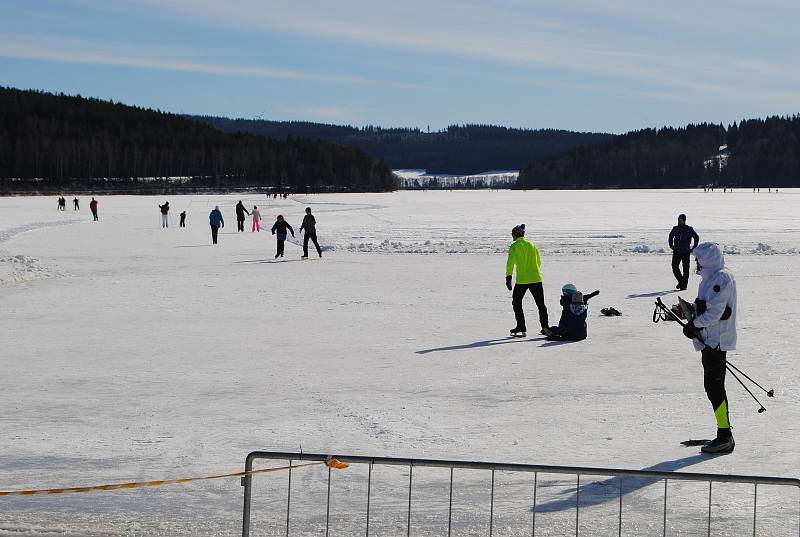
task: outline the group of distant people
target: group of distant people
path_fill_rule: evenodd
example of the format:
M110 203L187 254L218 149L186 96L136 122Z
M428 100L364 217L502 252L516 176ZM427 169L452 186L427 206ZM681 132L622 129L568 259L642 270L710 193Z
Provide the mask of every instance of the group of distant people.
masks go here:
M300 229L301 234L305 230L303 245L303 258L308 258L308 245L309 241L313 243L319 256L322 257L322 251L316 235L316 219L312 214L311 207L307 207ZM285 243L289 232L294 237L294 229L279 213L271 229L272 234L276 235L277 243L275 258L284 257ZM237 219L237 232L244 232L245 215L252 217L252 232L260 232L262 218L260 210L254 205L252 210L248 211L240 199L235 207L235 211ZM219 229L224 227L224 218L218 205L209 213L209 222L211 230L212 244L218 244ZM158 205L161 215L161 222L162 228L169 228L169 201L162 205ZM180 227L185 227L186 211L182 211L180 215ZM275 192L274 197L279 196Z
M98 220L98 203L93 196L89 205L90 210L93 216L93 220L96 221ZM66 200L62 195L57 200L57 206L58 210L62 211L66 211ZM73 205L74 211L80 211L80 201L76 196L73 200Z

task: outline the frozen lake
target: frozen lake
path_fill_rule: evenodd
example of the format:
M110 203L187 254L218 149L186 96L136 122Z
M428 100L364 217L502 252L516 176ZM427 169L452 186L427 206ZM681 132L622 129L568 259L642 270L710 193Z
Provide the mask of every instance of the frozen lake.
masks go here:
M101 197L98 222L92 222L85 196L80 211L56 212L55 197L0 197L0 490L99 484L238 471L251 449L322 452L768 475L796 477L800 461L800 380L794 352L800 345L796 318L800 256L800 190L771 193L740 190L733 193L690 191L473 191L297 196L279 201L258 196ZM678 442L714 434L713 414L703 392L701 359L676 327L650 321L656 295L677 302L666 240L678 214L685 212L702 239L725 245L727 263L737 277L739 346L728 358L777 394L764 414L731 377L727 384L737 451L727 457L705 458ZM237 479L157 488L66 496L0 497L0 535L234 535L240 531L242 490ZM526 222L529 239L540 247L551 324L558 323L560 286L570 281L584 291L602 290L590 304L588 340L555 346L533 336L522 340L504 339L515 320L503 279L511 227ZM301 261L297 239L287 244L285 260L274 263L275 241L269 233L237 233L233 206L241 198L248 208L258 204L268 228L280 212L298 232L305 206L313 207L324 258ZM765 491L759 535L797 535L797 490L783 496ZM753 496L722 493L716 504L720 534L739 535L746 529ZM554 502L551 531L543 518L542 535L560 535L575 519L557 503L574 499L574 482L552 478L548 501ZM655 501L652 514L627 527L630 535L660 535L660 486L641 484L625 502ZM530 532L529 499L514 492L503 511L505 535ZM280 533L272 523L286 517L279 499L262 491L255 535ZM211 245L207 213L218 204L227 220L218 246ZM173 227L162 231L157 205L170 200ZM674 534L693 535L706 528L702 509L695 525ZM608 529L600 523L581 528L584 535L606 535ZM687 509L708 499L696 490L686 494ZM614 498L587 509L608 509L615 529ZM599 309L613 304L624 316L603 318ZM286 478L270 474L254 478L264 487ZM699 278L693 275L683 297L693 300ZM524 302L529 324L537 325L531 297ZM312 468L305 479L319 483L324 470ZM177 228L177 213L187 210L187 229ZM389 520L382 535L399 533Z

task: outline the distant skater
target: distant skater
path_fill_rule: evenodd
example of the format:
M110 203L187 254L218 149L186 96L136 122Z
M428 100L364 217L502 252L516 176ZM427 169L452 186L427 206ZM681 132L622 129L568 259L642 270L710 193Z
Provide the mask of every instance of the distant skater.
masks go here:
M525 225L521 224L512 228L512 237L514 241L509 248L506 269L506 286L508 290L512 290L512 305L516 320L516 327L510 330L510 336L524 336L526 332L526 323L522 303L525 294L530 291L533 296L538 309L539 319L542 334L547 336L551 335L548 323L548 314L545 303L541 272L540 273L541 263L540 255L536 246L524 238L525 230ZM512 286L512 275L516 266L516 283Z
M76 196L73 200L74 211L79 211L80 209L79 204L79 200Z
M699 237L691 226L686 225L686 215L681 213L678 217L678 225L674 226L669 234L668 243L673 252L672 259L672 267L673 273L678 282L676 287L679 291L687 289L689 277L689 273L690 255L699 242ZM682 264L682 273L680 269Z
M284 253L284 244L287 237L287 229L290 231L293 237L295 236L293 229L284 219L282 215L278 215L276 220L271 230L273 235L277 234L277 251L274 258L283 257Z
M186 211L182 211L179 216L180 217L179 226L179 227L183 228L186 227L185 223L186 215Z
M235 208L237 219L237 232L244 232L245 213L250 214L246 209L240 199Z
M310 239L313 242L320 258L322 257L322 252L317 240L316 229L315 230L316 222L315 218L311 213L311 208L307 207L305 211L306 213L300 228L301 233L305 229L305 233L303 243L303 254L302 258L308 258L308 243Z
M162 228L169 228L169 219L168 215L170 207L168 201L161 205L158 206L161 212L161 220Z
M89 205L90 210L92 213L93 217L93 221L98 221L98 205L99 205L97 201L93 196Z
M224 222L222 214L218 206L215 206L214 210L212 210L209 216L212 236L212 244L218 244L218 232L220 227L224 227Z
M252 219L252 232L260 232L260 225L261 217L259 209L255 205L251 213Z
M66 201L64 197L59 197L58 200L58 210L65 211L66 207Z

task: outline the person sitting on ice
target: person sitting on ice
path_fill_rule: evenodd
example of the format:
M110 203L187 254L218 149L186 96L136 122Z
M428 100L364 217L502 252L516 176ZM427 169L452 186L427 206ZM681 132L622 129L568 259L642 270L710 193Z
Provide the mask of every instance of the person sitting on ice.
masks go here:
M551 334L546 338L551 341L579 341L587 338L587 325L586 321L588 308L587 304L590 299L599 294L599 289L584 296L573 284L569 283L562 286L562 295L560 301L562 308L562 312L558 326L549 327Z

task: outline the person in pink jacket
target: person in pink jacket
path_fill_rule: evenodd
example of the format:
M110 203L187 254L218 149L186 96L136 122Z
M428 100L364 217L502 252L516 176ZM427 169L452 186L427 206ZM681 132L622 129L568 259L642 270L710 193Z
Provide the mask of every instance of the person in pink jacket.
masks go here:
M260 232L260 223L261 217L259 209L255 205L251 213L252 217L252 232Z

